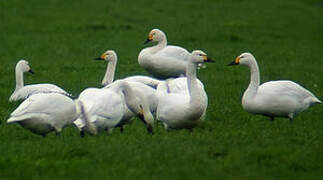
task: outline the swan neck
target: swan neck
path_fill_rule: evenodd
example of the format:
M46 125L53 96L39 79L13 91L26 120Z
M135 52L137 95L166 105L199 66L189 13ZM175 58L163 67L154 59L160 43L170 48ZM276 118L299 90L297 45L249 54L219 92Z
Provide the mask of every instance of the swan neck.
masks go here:
M16 87L15 91L16 91L24 86L23 73L23 72L20 68L19 66L16 66L15 72L16 76Z
M102 81L102 85L107 85L113 82L114 80L115 72L117 61L115 58L114 60L110 60L107 66L106 72Z
M155 46L150 47L150 50L152 54L154 54L163 49L167 46L167 40L165 36L163 36L163 39L162 37Z
M187 84L189 92L189 94L191 98L190 100L191 104L197 104L194 102L198 102L200 97L200 93L199 91L198 84L196 76L196 73L197 65L193 63L188 63L187 66L186 74L187 80Z
M260 79L259 68L257 63L255 59L252 59L248 65L248 66L250 70L250 81L248 89L251 89L257 91L258 88L260 84Z

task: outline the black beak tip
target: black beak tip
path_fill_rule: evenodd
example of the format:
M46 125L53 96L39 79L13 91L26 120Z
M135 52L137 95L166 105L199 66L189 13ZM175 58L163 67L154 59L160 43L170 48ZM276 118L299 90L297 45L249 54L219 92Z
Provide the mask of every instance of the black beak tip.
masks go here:
M237 63L234 61L229 64L228 65L228 66L237 65L240 63Z
M150 42L152 40L148 39L144 42L144 45Z
M99 57L97 58L93 59L95 60L103 60Z
M205 61L209 63L214 63L216 61L214 60L209 58Z
M32 74L36 74L30 69L28 72Z

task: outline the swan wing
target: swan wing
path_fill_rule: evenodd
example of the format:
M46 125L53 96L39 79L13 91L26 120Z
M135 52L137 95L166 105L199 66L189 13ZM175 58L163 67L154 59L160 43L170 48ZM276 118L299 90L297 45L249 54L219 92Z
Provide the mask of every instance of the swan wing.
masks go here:
M122 79L129 82L139 82L152 87L155 88L159 85L158 84L162 82L161 80L158 80L154 78L146 76L141 76L137 75L139 76L133 76Z
M15 101L21 100L25 99L34 94L41 93L59 93L64 95L71 96L71 95L64 90L57 86L52 84L37 84L33 85L29 85L25 86L18 90L14 92L11 96L9 100L10 102Z
M157 53L156 52L156 56L162 56L170 58L177 59L175 60L187 61L190 54L187 50L181 47L177 46L173 46L169 45L164 48Z
M315 97L312 93L304 88L298 84L294 82L285 80L286 81L281 80L283 81L270 81L265 83L260 86L259 85L258 93L261 94L270 94L281 97L287 96L288 97L302 101L307 98L310 97Z
M61 124L65 124L69 122L72 122L75 115L75 109L73 100L63 95L56 93L49 94L36 94L30 97L23 101L15 111L11 113L11 117L6 121L9 123L20 121L31 118L41 119L54 126ZM55 118L58 121L54 121Z
M84 104L85 109L87 113L90 117L90 121L93 123L98 123L102 124L102 122L103 121L104 126L108 126L110 127L117 124L121 119L124 113L124 105L125 107L123 100L121 96L115 92L109 89L105 89L89 88L91 89L87 89L81 93L79 98ZM101 122L97 122L97 121L101 121ZM81 121L76 122L77 123Z

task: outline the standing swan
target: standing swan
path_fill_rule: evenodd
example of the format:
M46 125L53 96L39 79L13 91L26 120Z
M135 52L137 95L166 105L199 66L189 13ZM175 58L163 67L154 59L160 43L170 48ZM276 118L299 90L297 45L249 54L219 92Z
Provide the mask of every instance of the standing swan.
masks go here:
M158 41L157 45L143 49L139 54L138 59L139 64L147 71L152 75L157 78L166 79L170 77L177 77L183 75L185 75L188 58L190 54L187 50L181 47L177 46L173 46L167 45L167 39L165 34L161 30L157 29L150 30L149 36L146 42L153 41Z
M65 126L72 123L76 119L77 115L74 101L68 97L64 95L57 93L51 93L45 94L42 93L31 96L21 103L15 111L11 113L10 117L7 121L7 123L16 123L36 134L44 136L51 131L55 131L57 134L60 133Z
M208 59L206 54L200 50L196 50L192 52L192 53L188 61L187 66L186 72L187 80L187 84L189 92L188 94L184 93L165 93L160 96L159 102L157 108L157 119L163 122L166 129L170 128L173 129L177 129L186 128L190 129L195 127L202 120L206 110L207 106L203 100L203 93L201 90L196 77L196 70L199 63L208 62L213 62L212 60Z
M305 110L309 107L315 104L321 104L321 101L317 98L310 92L298 84L288 80L272 81L267 82L260 85L260 78L258 65L254 56L250 53L243 53L236 58L237 59L228 65L246 65L250 70L251 74L250 79L250 83L242 98L242 106L247 112L257 114L261 114L270 117L271 120L274 120L274 117L285 117L290 119L290 121L299 113Z
M68 93L59 87L55 85L51 84L42 84L28 85L24 86L23 75L24 72L28 72L33 73L33 72L30 67L28 62L25 60L20 60L17 64L15 69L16 77L16 86L15 90L12 94L9 99L10 102L26 99L27 98L33 94L40 93L53 93L51 92L59 93L70 96Z

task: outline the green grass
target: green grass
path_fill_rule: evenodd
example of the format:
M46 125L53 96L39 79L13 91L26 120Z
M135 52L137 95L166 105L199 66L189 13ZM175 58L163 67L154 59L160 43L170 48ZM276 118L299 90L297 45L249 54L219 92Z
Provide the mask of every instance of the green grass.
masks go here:
M108 1L64 0L30 1L2 0L0 4L0 76L0 168L0 179L168 179L318 179L323 176L323 106L316 106L299 115L292 124L282 117L271 123L266 117L248 114L241 108L241 96L249 81L249 72L246 68L225 66L243 52L248 51L254 54L259 63L262 82L281 79L290 79L309 89L322 100L323 96L323 61L322 57L323 37L323 2L318 0L270 1L249 0L149 1L138 0L133 2L122 0ZM218 61L199 71L199 77L204 84L209 97L209 106L205 122L192 133L186 130L167 132L160 126L155 125L155 135L149 136L139 121L126 128L123 134L116 130L109 137L104 134L93 137L80 138L76 129L68 126L58 138L54 133L45 138L33 134L17 125L7 125L6 120L11 112L17 107L19 103L9 104L8 99L15 86L14 68L17 61L22 58L28 60L36 74L24 76L26 84L48 82L56 84L76 95L87 87L99 87L106 67L105 63L96 62L92 60L108 49L116 50L119 57L116 78L139 74L148 75L137 63L137 57L151 28L158 28L166 32L170 44L180 45L190 50L201 49Z

